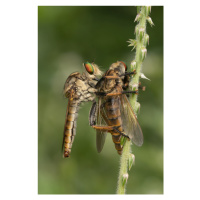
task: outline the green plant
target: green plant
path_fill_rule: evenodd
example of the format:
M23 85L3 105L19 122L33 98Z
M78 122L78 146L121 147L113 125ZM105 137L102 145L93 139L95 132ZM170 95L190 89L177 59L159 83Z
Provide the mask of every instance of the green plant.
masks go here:
M137 15L135 19L138 23L135 28L135 33L136 37L135 39L131 39L127 42L131 43L128 45L133 47L133 49L131 50L136 49L135 59L131 62L131 71L136 70L136 74L132 77L130 84L130 88L129 89L133 91L138 89L139 82L139 78L146 78L143 73L141 73L142 62L146 56L147 52L146 48L149 43L149 36L146 32L146 25L148 21L152 27L152 25L154 25L152 20L149 16L149 15L151 11L151 7L149 6L138 6L137 9ZM119 173L117 190L117 194L125 194L126 190L126 186L128 178L128 170L130 170L135 160L135 156L131 153L131 141L129 140L125 140L125 142L123 150L120 161L120 169ZM138 101L137 103L137 96L138 95L134 94L130 96L130 101L136 115L137 116L140 105Z

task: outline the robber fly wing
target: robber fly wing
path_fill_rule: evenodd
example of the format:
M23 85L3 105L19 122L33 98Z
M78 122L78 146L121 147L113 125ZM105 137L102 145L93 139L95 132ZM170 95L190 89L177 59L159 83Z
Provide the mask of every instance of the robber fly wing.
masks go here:
M131 105L125 94L124 93L121 97L121 113L122 123L124 131L124 133L128 135L132 141L132 142L138 146L141 146L143 143L143 135L142 131L135 114Z
M97 128L96 133L96 143L97 151L100 153L102 151L105 141L107 133L108 132L106 132L102 130L98 130ZM103 100L100 98L99 97L97 108L97 125L100 126L107 126L106 122L105 121L103 115L102 117L102 113L104 113L104 108L102 102Z

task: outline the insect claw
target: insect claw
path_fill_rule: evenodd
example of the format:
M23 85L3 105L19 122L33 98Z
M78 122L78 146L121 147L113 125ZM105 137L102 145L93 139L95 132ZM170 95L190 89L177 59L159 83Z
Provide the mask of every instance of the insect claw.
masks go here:
M145 91L146 89L145 85L144 87L143 85L142 90Z
M137 88L134 92L137 96L138 94L138 90Z
M133 74L136 74L136 69L134 69L133 72Z
M139 82L139 87L137 87L143 91L145 91L146 87L145 86L141 86L141 82Z

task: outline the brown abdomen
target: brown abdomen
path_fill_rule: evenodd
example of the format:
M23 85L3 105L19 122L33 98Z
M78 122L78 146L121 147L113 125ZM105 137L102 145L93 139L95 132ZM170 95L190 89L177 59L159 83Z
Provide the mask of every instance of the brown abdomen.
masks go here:
M64 155L62 156L67 157L69 157L71 152L71 150L75 135L76 135L76 122L78 114L77 113L79 108L79 104L75 101L70 101L69 99L68 106L66 116L64 131L64 137L63 141Z
M105 103L105 108L108 121L108 125L111 126L116 126L119 131L122 132L123 132L122 125L122 123L119 104L119 96L117 96L108 98L107 99ZM123 147L120 143L121 139L121 134L119 132L115 131L111 131L112 137L112 139L115 145L115 147L119 154L121 155Z

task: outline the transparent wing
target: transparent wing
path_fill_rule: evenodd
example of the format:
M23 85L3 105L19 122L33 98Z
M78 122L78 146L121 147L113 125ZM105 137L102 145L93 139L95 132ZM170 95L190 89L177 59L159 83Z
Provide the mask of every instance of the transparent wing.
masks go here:
M137 145L137 146L141 146L143 143L143 134L139 124L137 120L136 115L135 115L132 107L130 104L129 100L128 100L126 95L125 94L121 96L121 109L120 107L121 113L122 123L124 131L125 134L129 136L133 143Z
M107 125L105 121L105 117L104 113L105 115L104 107L102 103L102 99L100 98L99 97L97 108L97 125L100 126L107 126ZM100 130L96 130L96 143L97 151L100 153L102 151L105 141L107 133L107 132Z

